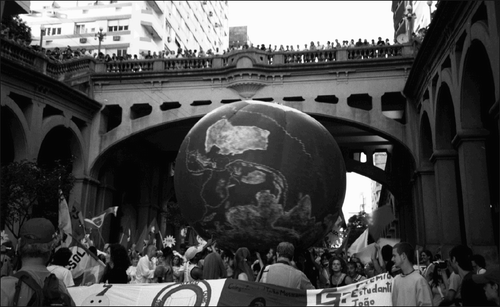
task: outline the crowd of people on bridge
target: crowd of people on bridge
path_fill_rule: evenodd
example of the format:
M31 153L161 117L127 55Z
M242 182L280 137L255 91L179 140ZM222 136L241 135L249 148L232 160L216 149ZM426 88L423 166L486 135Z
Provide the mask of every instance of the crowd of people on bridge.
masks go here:
M120 284L177 283L230 278L252 282L267 283L297 289L315 289L336 288L359 282L380 274L387 273L394 277L392 292L393 304L399 306L499 305L500 301L498 296L500 271L496 268L487 268L483 255L473 254L469 247L462 245L455 246L447 255L434 254L428 250L416 250L411 244L404 242L380 247L376 243L371 256L371 261L363 263L356 255L347 255L344 248L335 250L316 248L299 251L290 242L282 242L262 256L258 251L252 251L243 245L235 250L219 248L217 240L210 239L206 244L189 246L181 244L178 250L167 246L158 249L155 241L145 240L143 249L137 251L135 243L129 249L118 243L106 244L101 252L90 242L89 250L101 259L106 267L99 283ZM2 306L12 303L14 290L13 276L16 271L25 271L43 276L53 272L65 288L74 285L70 271L66 268L71 255L69 248L61 247L54 252L55 229L49 220L37 218L25 223L22 227L19 252L20 267L13 268L7 255L14 257L12 248L2 243Z
M86 57L94 58L96 60L105 62L135 60L164 59L187 59L208 57L223 56L228 55L239 50L260 50L269 53L269 59L272 63L272 54L277 52L286 53L298 53L302 52L336 50L350 48L362 48L379 47L369 52L354 52L348 59L360 59L376 57L386 57L400 55L395 49L385 48L391 44L388 38L384 40L380 37L376 40L360 39L343 40L341 44L337 38L333 41L328 41L324 44L317 41L302 45L275 45L269 44L266 48L265 44L257 45L246 43L234 42L231 46L223 50L217 47L214 50L210 49L206 51L199 47L199 50L178 48L177 50L149 51L142 51L138 54L131 54L123 53L119 54L113 53L109 54L94 49L82 47L78 48L66 47L43 48L39 45L31 45L19 37L9 31L8 27L3 24L0 32L0 36L33 51L39 52L53 61L60 62ZM287 62L313 62L335 60L334 57L308 56L300 56L296 55L286 57ZM413 37L418 40L418 35ZM395 39L394 44L399 44Z

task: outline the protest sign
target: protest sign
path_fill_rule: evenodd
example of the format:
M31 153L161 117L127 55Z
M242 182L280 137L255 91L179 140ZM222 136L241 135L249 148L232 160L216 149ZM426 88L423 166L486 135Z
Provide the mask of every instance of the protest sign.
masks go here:
M269 284L252 282L230 279L206 280L187 283L116 284L96 284L86 287L73 287L67 288L77 306L97 305L104 306L126 305L141 306L267 306L392 306L391 298L393 278L387 274L382 274L369 279L343 287L311 290L301 290L282 287Z

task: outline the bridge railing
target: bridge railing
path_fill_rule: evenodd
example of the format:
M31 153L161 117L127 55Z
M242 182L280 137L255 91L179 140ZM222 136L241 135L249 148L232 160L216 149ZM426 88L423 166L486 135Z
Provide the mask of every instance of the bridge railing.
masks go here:
M379 59L397 57L413 57L415 52L412 44L402 45L376 46L289 52L268 52L257 49L238 50L222 56L216 56L197 58L183 58L113 61L105 62L99 61L92 57L83 57L62 62L53 60L42 54L4 38L0 38L1 46L0 51L2 57L8 58L30 67L60 81L67 80L77 76L95 73L103 74L110 73L136 73L154 71L183 71L237 67L239 59L246 57L255 65L270 66L309 65L313 64L320 65L325 62L356 61L356 60Z

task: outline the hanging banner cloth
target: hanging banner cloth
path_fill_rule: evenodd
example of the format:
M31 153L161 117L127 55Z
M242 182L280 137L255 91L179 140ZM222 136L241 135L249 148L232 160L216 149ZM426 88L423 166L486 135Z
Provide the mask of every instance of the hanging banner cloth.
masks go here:
M243 281L232 279L204 280L191 283L114 284L95 284L91 286L71 287L68 290L77 306L88 306L97 303L101 306L116 306L120 305L131 306L392 306L391 298L393 278L385 273L372 278L343 287L312 290L298 290L269 284Z

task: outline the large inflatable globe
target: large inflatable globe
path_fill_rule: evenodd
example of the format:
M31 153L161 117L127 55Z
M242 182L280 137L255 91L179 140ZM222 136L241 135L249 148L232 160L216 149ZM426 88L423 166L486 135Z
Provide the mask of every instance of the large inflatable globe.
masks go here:
M276 104L253 101L242 101L220 107L206 115L192 128L183 141L176 160L175 173L175 189L178 202L184 217L202 238L216 238L219 246L235 250L241 246L262 252L277 246L279 242L286 241L293 243L297 249L305 249L319 242L330 231L338 216L344 199L346 183L346 171L341 151L330 133L317 121L308 115L295 109Z

